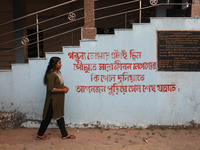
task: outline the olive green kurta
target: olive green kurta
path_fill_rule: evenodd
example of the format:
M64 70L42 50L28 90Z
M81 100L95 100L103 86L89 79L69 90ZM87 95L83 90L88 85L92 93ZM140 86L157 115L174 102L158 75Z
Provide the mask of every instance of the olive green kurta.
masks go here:
M48 109L51 99L52 101L53 114L52 118L55 120L57 120L64 116L64 97L66 95L62 92L56 92L54 93L52 92L54 88L56 88L60 89L64 88L64 84L61 84L60 81L59 77L53 72L52 72L47 75L47 85L46 98L43 113L43 119L45 119Z

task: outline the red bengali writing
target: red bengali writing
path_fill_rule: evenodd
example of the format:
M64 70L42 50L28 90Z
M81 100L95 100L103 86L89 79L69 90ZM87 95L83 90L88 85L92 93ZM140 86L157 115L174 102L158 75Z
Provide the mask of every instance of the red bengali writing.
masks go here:
M155 70L156 68L156 62L151 62L135 63L121 63L121 61L117 60L113 63L99 63L99 70L104 70L108 72L108 71L117 70L132 70L130 69L137 70Z
M85 60L86 58L86 52L69 52L68 55L70 59L81 60L79 59Z
M114 50L114 51L110 53L111 52L87 52L89 53L83 52L73 52L73 51L68 53L68 55L70 59L79 60L87 60L85 59L89 60L94 59L100 60L101 59L107 60L111 58L112 59L123 59L127 60L128 59L128 53L124 50L118 51L120 50ZM132 48L129 52L130 56L129 57L130 58L135 61L137 59L141 59L141 54L142 54L141 52L137 52L133 49Z
M137 81L144 81L145 77L145 75L132 75L127 72L124 72L120 75L113 75L109 74L105 75L98 75L94 74L94 73L90 75L91 77L91 81L98 82L98 81L101 82L116 82L114 81L119 80L121 83L125 81L132 81L130 82ZM117 80L116 78L117 76Z
M127 93L133 93L140 92L138 93L145 92L156 92L157 89L160 92L174 92L176 89L176 84L172 84L154 85L119 85L116 83L112 84L114 85L109 86L105 87L107 86L76 86L76 91L79 93L85 93L87 90L90 93L102 93L106 92L106 89L108 90L108 94L111 95L119 95L117 94L121 93L125 95Z
M98 63L99 67L98 69L101 70L105 71L109 72L107 71L118 70L132 70L130 69L137 70L155 70L156 68L156 62L151 62L135 63L121 63L121 61L117 60L113 63ZM97 65L98 64L87 63L89 64L83 64L81 60L76 60L77 64L73 64L74 66L74 70L78 70L85 71L85 73L89 73L89 71L97 70ZM133 64L133 68L132 66Z
M144 81L145 77L145 75L132 75L127 72L123 72L122 75L118 75L118 79L120 82L129 81L133 82L134 81Z
M161 92L169 92L167 91L172 92L176 90L176 85L174 84L169 84L164 86L162 85L157 85L157 89Z
M89 53L83 52L69 52L68 55L70 59L81 60L79 59L84 60L89 59L87 60L96 59L103 59L108 60L110 57L110 53L108 52L87 52Z
M97 75L93 73L94 74L89 75L91 76L91 81L94 82L92 81L96 82L101 81L102 82L106 82L104 81L109 82L115 82L116 80L116 75Z
M156 92L156 85L142 85L142 91L144 92L148 91L146 92ZM165 86L165 85L164 84L164 86Z
M142 53L141 52L137 52L133 49L131 49L130 52L130 58L134 60L135 61L137 59L141 59L141 55Z
M87 56L87 58L88 60L93 59L103 59L108 60L110 57L110 53L108 52L89 52Z
M89 73L89 71L92 71L97 69L97 64L82 64L82 61L78 60L76 60L77 64L73 64L74 66L74 70L78 70L85 71L85 73Z
M124 94L128 92L156 92L156 87L159 92L172 92L176 90L176 85L174 84L159 85L155 86L157 85L127 85L129 86L125 85L119 85L116 83L115 83L112 85L107 87L109 91L108 95L114 95L114 94L118 95L118 93L122 93Z
M77 92L80 93L85 93L87 91L90 93L101 93L106 92L106 86L77 86L75 87Z
M125 50L121 50L121 52L118 50L113 50L115 51L111 53L111 58L114 59L128 59L127 56L128 58L127 53Z
M155 70L156 68L156 62L145 62L141 63L133 63L133 70Z
M108 72L108 71L117 70L131 70L132 63L121 63L121 61L117 60L113 63L99 63L99 70L104 70Z

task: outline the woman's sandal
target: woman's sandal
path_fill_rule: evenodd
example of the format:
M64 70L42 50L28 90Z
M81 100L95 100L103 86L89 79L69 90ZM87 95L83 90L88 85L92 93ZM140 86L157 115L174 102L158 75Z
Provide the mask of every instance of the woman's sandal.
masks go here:
M36 140L48 140L50 138L45 135L41 136L37 135L36 138Z
M68 135L62 138L63 139L75 139L77 137L73 135Z

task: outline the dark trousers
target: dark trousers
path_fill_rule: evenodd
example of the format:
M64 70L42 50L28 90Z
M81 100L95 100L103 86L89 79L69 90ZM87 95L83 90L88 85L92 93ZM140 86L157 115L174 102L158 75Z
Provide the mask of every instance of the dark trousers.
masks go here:
M52 118L53 114L52 104L52 100L51 100L48 110L46 117L44 120L42 120L38 133L39 136L45 135L44 134ZM67 131L66 131L64 119L63 117L59 119L58 118L57 123L59 128L62 135L62 137L64 137L68 135Z

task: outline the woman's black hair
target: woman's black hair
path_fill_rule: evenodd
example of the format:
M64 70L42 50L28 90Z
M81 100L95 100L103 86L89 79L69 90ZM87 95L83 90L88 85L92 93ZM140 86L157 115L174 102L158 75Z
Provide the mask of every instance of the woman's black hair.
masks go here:
M55 71L55 67L56 65L60 59L59 57L51 57L51 58L47 67L44 77L44 83L46 86L47 82L47 76L50 72Z

